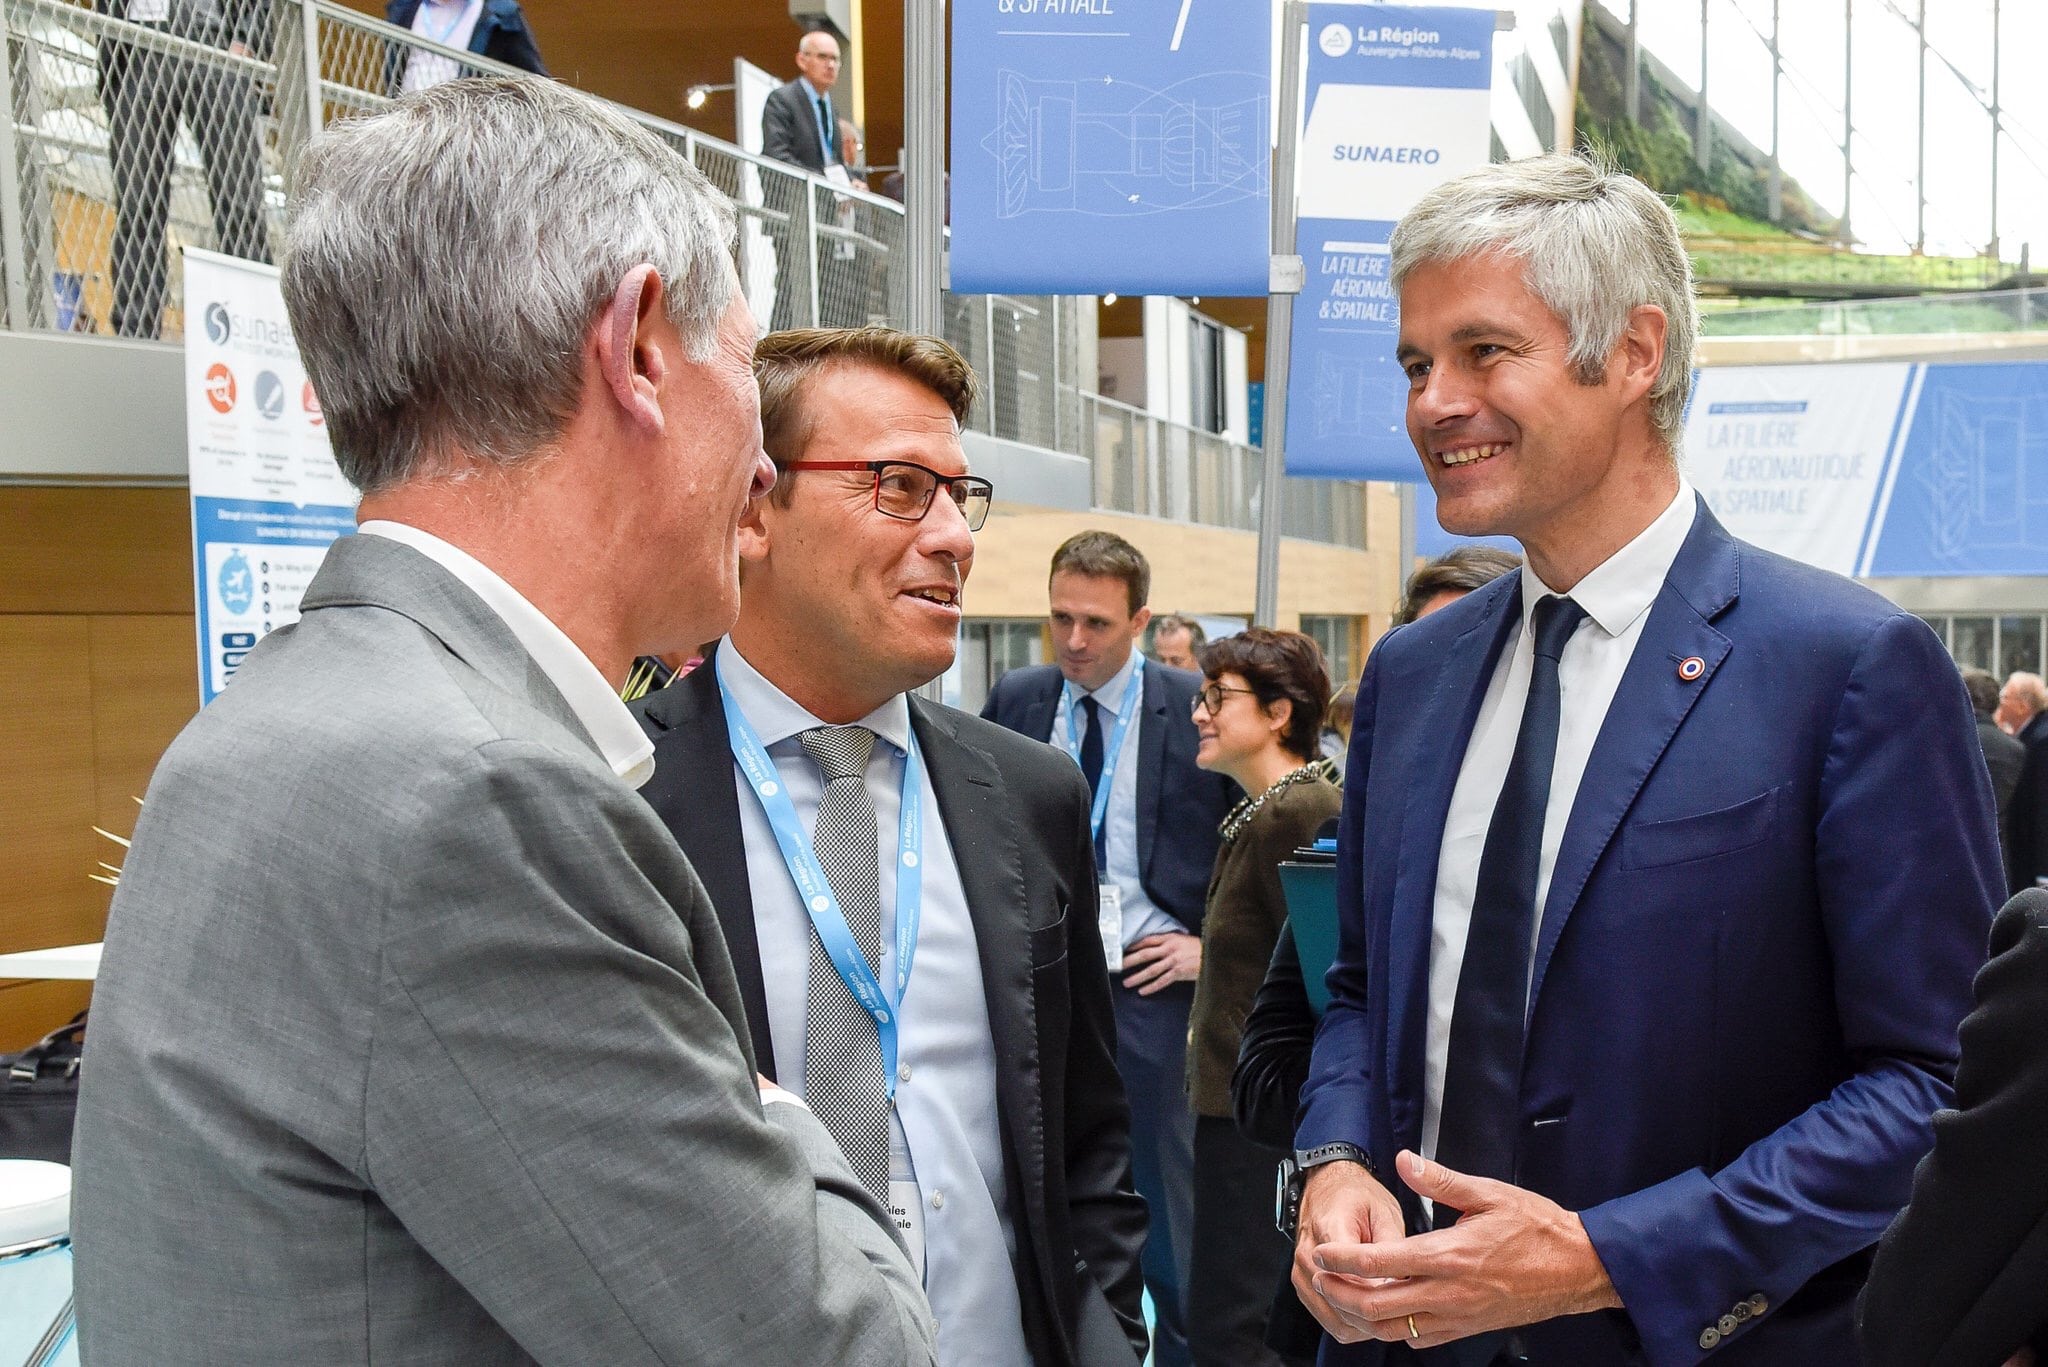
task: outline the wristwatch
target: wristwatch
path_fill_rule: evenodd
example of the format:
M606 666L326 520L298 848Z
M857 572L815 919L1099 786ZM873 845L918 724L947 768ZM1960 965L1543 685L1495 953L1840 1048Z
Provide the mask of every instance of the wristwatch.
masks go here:
M1296 1150L1292 1156L1283 1158L1277 1168L1275 1220L1277 1230L1290 1241L1296 1238L1303 1190L1310 1170L1331 1162L1346 1161L1358 1163L1377 1179L1378 1173L1369 1155L1359 1146L1343 1142L1333 1142L1308 1150Z

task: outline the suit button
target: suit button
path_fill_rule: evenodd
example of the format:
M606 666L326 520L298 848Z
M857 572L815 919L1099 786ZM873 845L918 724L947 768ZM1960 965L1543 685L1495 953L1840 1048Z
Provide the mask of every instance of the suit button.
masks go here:
M1722 1316L1717 1323L1717 1328L1720 1334L1725 1337L1733 1334L1739 1326L1738 1318L1733 1313Z
M1718 1328L1714 1326L1709 1326L1701 1332L1698 1341L1701 1350L1711 1351L1721 1342L1722 1336Z
M1731 1313L1734 1319L1739 1322L1746 1322L1754 1317L1754 1310L1749 1301L1745 1300L1736 1304L1732 1309Z
M1769 1308L1769 1302L1763 1294L1759 1293L1749 1298L1748 1304L1754 1316L1759 1317L1763 1316Z

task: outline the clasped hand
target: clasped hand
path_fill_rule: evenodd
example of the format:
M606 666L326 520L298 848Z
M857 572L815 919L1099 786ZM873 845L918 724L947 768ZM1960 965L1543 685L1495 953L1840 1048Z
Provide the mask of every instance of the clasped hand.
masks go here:
M1373 1338L1425 1349L1477 1334L1514 1328L1555 1317L1622 1305L1577 1215L1546 1198L1502 1182L1467 1176L1404 1150L1395 1163L1400 1179L1419 1195L1464 1214L1455 1225L1408 1237L1397 1200L1363 1166L1339 1162L1315 1170L1304 1191L1292 1282L1305 1305L1331 1336L1344 1344Z

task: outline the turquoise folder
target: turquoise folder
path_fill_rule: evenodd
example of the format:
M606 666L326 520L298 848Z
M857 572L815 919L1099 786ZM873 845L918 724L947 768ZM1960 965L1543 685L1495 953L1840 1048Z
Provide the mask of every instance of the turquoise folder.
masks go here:
M1319 848L1297 851L1297 858L1278 865L1289 916L1289 924L1302 967L1304 984L1313 1010L1319 1018L1330 1003L1324 978L1337 950L1336 874L1333 843L1328 854Z

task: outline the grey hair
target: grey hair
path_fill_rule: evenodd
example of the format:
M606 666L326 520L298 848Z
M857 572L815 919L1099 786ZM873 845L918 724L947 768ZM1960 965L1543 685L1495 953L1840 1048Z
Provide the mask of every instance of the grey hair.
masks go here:
M1698 321L1691 264L1682 243L1676 218L1665 201L1640 181L1584 155L1546 155L1490 165L1439 185L1423 196L1400 222L1390 240L1395 288L1420 264L1500 253L1522 260L1529 289L1564 323L1570 342L1568 358L1582 384L1598 384L1636 306L1656 305L1668 319L1662 368L1649 394L1651 419L1657 433L1674 456L1679 448L1685 408L1691 392Z
M628 271L652 263L665 285L666 310L693 361L708 358L734 294L734 208L683 156L612 108L546 79L489 77L452 81L404 98L379 114L341 124L315 141L299 164L283 258L282 285L288 313L343 474L364 493L447 472L457 450L510 466L534 455L562 434L579 400L585 337Z

